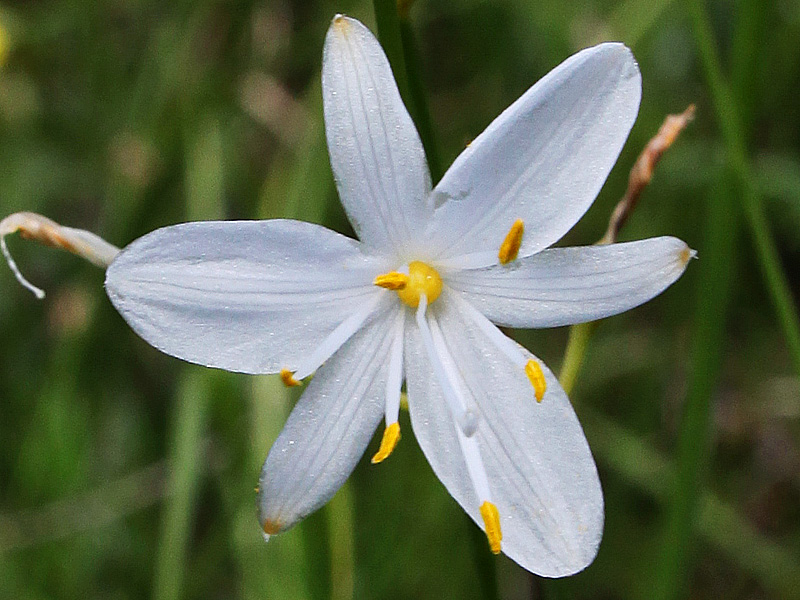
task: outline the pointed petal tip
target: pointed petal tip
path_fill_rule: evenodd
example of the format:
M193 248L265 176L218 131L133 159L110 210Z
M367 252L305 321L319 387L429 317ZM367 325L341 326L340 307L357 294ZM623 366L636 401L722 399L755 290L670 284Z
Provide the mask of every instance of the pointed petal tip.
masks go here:
M338 12L333 18L331 24L332 27L346 28L350 19L345 15Z
M616 41L609 42L603 42L594 47L595 50L602 52L614 57L616 59L630 62L635 67L638 73L638 65L631 49L622 42Z
M329 36L333 34L339 34L342 38L346 39L353 29L362 24L358 21L341 13L337 13L332 20L329 29Z
M679 255L679 260L681 264L684 268L688 265L689 261L697 257L697 251L692 249L688 245L684 245L684 247L680 250Z
M277 519L270 519L268 518L263 520L262 527L262 532L267 542L269 540L270 536L275 535L284 531L286 527L284 526L283 522Z

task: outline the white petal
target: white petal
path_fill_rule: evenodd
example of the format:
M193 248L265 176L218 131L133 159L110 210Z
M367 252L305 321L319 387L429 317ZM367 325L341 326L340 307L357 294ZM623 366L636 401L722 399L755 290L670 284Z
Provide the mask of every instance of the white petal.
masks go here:
M566 396L552 373L542 364L547 390L541 403L536 402L533 389L523 370L493 344L470 317L464 316L448 298L453 292L447 292L430 308L435 311L446 344L479 411L479 424L475 435L488 477L489 488L500 515L503 552L530 571L548 577L566 576L585 568L594 558L602 535L603 517L603 499L596 468L581 428ZM417 327L409 327L407 334L407 382L411 420L415 434L434 471L453 496L479 526L484 527L477 497L459 446L456 429L439 386L424 352ZM520 347L525 361L534 357Z
M629 50L620 43L606 43L582 51L566 60L537 83L497 118L457 159L434 190L436 236L443 240L441 257L447 258L478 252L492 252L494 257L515 219L522 219L526 227L519 256L526 256L549 246L563 236L582 216L596 197L623 146L637 114L641 92L641 79L637 65Z
M516 328L536 328L566 325L603 318L626 311L647 301L660 293L680 277L693 253L683 241L672 237L660 237L613 245L549 249L506 265L455 272L448 276L447 283L496 324Z
M398 304L383 302L383 308L324 365L319 370L298 402L265 461L260 478L258 502L261 522L268 534L283 531L327 502L344 482L358 462L385 412L385 394L389 368L389 355L396 330L393 326Z
M309 355L338 325L378 292L371 282L375 275L388 268L381 260L363 255L356 241L316 225L290 220L188 223L160 229L142 237L123 249L106 273L106 291L119 312L139 335L161 351L194 363L245 373L272 373L295 367L302 358Z
M389 63L378 42L366 27L356 20L339 15L335 17L327 34L323 58L322 84L327 138L332 167L341 200L352 224L360 239L371 247L398 253L405 261L407 253L416 251L409 244L427 222L432 211L426 203L431 186L424 150L414 125L400 98Z

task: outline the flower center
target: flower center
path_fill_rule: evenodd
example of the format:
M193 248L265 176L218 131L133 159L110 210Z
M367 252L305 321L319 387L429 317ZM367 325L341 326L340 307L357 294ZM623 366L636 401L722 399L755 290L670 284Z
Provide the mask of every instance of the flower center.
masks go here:
M428 305L434 302L440 295L442 288L442 281L440 276L434 268L425 263L418 261L411 261L409 265L409 274L394 271L376 277L374 284L380 287L396 291L399 297L404 303L413 308L418 307L422 294L426 296Z

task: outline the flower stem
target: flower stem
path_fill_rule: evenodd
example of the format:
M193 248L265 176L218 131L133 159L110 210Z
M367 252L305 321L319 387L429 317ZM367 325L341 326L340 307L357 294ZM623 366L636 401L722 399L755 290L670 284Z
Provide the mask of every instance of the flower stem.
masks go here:
M655 169L662 157L693 118L695 110L694 104L680 114L668 115L654 137L650 139L632 167L629 177L628 186L625 193L612 212L606 232L596 245L615 243L621 229L637 206L640 196L649 184ZM568 395L572 392L591 338L599 321L573 325L570 329L568 341L559 379L562 386Z
M559 380L565 392L569 395L573 390L586 353L588 349L589 342L596 328L598 321L582 323L570 327L568 340L564 358L559 375Z

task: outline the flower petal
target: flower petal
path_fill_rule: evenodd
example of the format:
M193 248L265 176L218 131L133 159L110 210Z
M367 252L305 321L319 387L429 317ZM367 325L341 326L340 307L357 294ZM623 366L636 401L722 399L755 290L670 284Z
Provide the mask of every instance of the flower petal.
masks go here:
M394 252L407 259L412 257L404 255L417 249L408 246L428 220L432 211L426 203L431 188L430 177L420 138L398 92L389 63L378 42L367 28L355 20L339 15L333 21L326 38L323 60L322 84L326 130L331 163L342 203L357 234L364 243L385 253Z
M532 386L524 371L493 343L468 315L460 310L448 291L431 308L435 314L447 348L461 375L463 387L477 408L479 420L475 435L484 464L493 501L499 511L502 535L502 551L525 568L540 575L551 577L565 576L584 569L594 558L602 535L603 517L602 492L594 463L583 433L566 395L549 369L542 365L547 390L541 403L537 403ZM453 419L422 347L418 328L409 326L407 334L407 383L411 421L416 436L435 473L453 496L479 526L484 527L477 497L461 452ZM529 352L519 347L523 360L535 359Z
M563 236L587 210L600 190L620 151L636 118L641 92L641 79L637 65L629 49L618 43L605 43L579 52L554 69L506 110L462 152L434 190L436 236L443 236L442 257L447 258L483 251L495 255L514 222L522 218L526 227L519 256L527 256L549 246Z
M382 302L382 308L348 342L321 367L296 405L265 461L260 478L258 502L262 526L267 534L284 531L328 501L348 477L366 448L385 412L386 381L389 373L389 355L396 329L387 324L394 323L398 303Z
M647 301L660 293L680 277L693 253L683 241L672 237L661 237L611 245L549 249L510 264L455 272L447 277L447 283L496 324L515 328L535 328L559 326L599 319L623 312Z
M248 373L273 373L292 366L315 349L337 326L378 292L372 284L372 277L387 267L381 260L363 255L356 241L316 225L290 220L186 223L153 231L122 250L107 271L106 288L113 305L142 338L162 351L182 359L207 366Z

